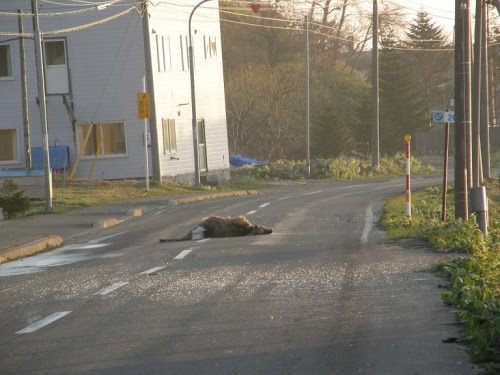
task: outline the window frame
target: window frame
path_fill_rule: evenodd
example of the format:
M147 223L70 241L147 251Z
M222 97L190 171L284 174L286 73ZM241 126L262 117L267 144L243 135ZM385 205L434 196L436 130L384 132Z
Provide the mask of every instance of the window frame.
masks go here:
M189 46L188 37L189 36L184 35L180 35L181 60L182 66L181 64L182 70L182 71L189 72L190 70Z
M15 158L8 160L0 160L0 165L17 164L21 163L20 162L20 158L19 137L19 133L18 128L2 128L0 131L13 131L14 133L13 137L11 138L13 153L12 157L13 156Z
M168 72L172 71L172 64L171 49L170 36L162 35L156 35L157 58L158 70L160 72Z
M217 57L217 40L216 36L212 35L204 35L204 45L205 59L216 59ZM216 49L212 49L212 43L214 43Z
M177 131L176 126L175 119L171 118L163 118L162 121L163 140L164 152L165 155L171 155L177 153ZM172 138L172 127L174 133ZM172 139L174 142L172 146Z
M44 65L45 69L49 66L68 67L67 43L67 42L65 38L48 38L44 40L43 41L43 47ZM48 60L49 56L47 53L47 45L51 43L62 43L64 48L64 64L48 64Z
M0 81L7 81L14 80L14 68L12 52L13 51L12 44L10 43L2 43L1 45L0 43L0 47L6 47L7 53L7 64L10 64L10 68L8 65L7 68L8 72L10 72L10 75L2 76L0 76Z
M102 151L97 155L97 149L100 145L96 144L94 150L93 154L88 154L82 153L82 144L85 137L85 132L84 127L91 125L92 123L83 123L77 124L78 134L78 152L82 160L87 160L97 158L101 159L118 158L128 157L127 137L126 132L126 122L123 120L116 121L109 121L94 123L93 124L94 126L98 126L100 133L101 139L105 134L103 131L103 126L121 124L123 128L123 139L124 153L105 153L104 146ZM97 136L94 136L94 142L98 142ZM95 130L91 131L95 133ZM92 138L92 132L90 136Z

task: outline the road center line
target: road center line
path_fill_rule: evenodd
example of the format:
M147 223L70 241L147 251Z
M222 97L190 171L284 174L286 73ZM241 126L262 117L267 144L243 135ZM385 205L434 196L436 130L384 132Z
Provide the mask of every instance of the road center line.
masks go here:
M71 313L71 311L62 311L64 312L59 312L52 314L41 320L15 333L18 334L32 333L46 326L67 315Z
M206 238L202 239L195 242L201 243L209 241L211 238Z
M373 226L373 211L371 203L367 208L366 211L365 220L365 224L362 232L361 241L362 244L366 244L368 240L369 233L370 233Z
M303 194L302 195L302 196L306 196L320 193L323 191L313 191L315 192L311 192Z
M126 231L122 231L124 232L121 232L114 234L103 237L88 241L88 243L93 244L98 243L102 241L108 240L108 239L116 237L124 234L128 232Z
M259 208L263 208L271 204L269 203L265 203L261 205L260 204Z
M174 260L178 260L182 259L189 254L192 250L193 249L188 249L181 251L175 258L174 256Z
M112 285L103 289L98 292L97 292L92 295L106 295L116 290L117 289L122 287L128 284L130 282L120 282Z
M280 201L285 200L290 198L290 196L287 196L283 197L277 199Z
M250 211L245 214L247 215L251 215L257 212L257 210L252 210L254 211Z
M140 275L145 274L149 275L156 272L161 270L167 267L164 266L158 266L160 267L155 267L148 270L144 271L138 274Z

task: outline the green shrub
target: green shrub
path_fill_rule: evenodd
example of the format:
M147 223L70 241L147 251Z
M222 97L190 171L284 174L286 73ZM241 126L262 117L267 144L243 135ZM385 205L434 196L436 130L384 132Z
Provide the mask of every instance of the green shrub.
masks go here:
M470 345L471 359L475 362L482 363L490 361L497 362L499 358L500 338L500 219L497 215L499 211L493 201L498 198L498 193L491 187L489 204L491 217L488 235L484 235L478 228L474 214L469 220L449 220L445 224L441 220L441 206L442 190L438 188L428 188L413 194L412 218L404 217L404 197L400 196L389 199L384 209L384 216L381 222L391 237L396 236L400 237L401 233L426 240L434 249L445 251L466 252L466 256L441 261L438 268L451 283L450 289L441 295L444 302L455 307L456 315L464 327L465 338ZM448 199L449 206L453 204L453 199ZM453 213L452 207L448 209Z
M20 213L24 213L26 211L30 208L30 199L24 195L24 192L20 190L18 186L14 181L10 179L6 179L2 185L0 189L0 206L3 210L4 215L8 219Z
M398 154L393 157L387 157L382 158L378 167L372 167L370 160L364 159L341 157L334 159L319 159L311 161L311 174L308 176L307 164L305 160L292 161L280 160L274 162L263 166L247 166L238 169L238 175L251 176L259 179L270 180L290 180L323 179L350 180L363 178L396 176L405 174L406 162L404 154ZM412 157L412 173L418 174L429 173L436 173L436 169L431 166L422 166L420 162Z

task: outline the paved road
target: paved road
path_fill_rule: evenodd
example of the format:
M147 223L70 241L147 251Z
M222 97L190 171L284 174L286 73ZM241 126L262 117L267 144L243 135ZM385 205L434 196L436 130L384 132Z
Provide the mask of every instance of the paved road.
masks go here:
M291 189L285 187L277 193L171 207L159 207L138 219L131 220L98 234L87 234L57 250L0 266L0 289L3 297L0 312L0 374L381 374L414 375L477 374L478 370L470 364L464 348L455 344L444 344L441 340L459 335L451 311L440 300L442 282L429 271L439 256L412 240L403 245L386 238L376 225L386 197L402 191L401 180L387 182L340 184L309 184ZM253 222L276 230L272 235L159 244L158 238L182 236L203 218L210 215L232 216L245 215ZM439 183L438 179L414 179L414 186Z

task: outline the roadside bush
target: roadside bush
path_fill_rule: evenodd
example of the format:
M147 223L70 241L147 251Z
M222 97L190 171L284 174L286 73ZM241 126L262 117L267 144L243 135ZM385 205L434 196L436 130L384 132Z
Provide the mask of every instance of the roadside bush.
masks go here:
M444 302L457 308L456 315L465 328L465 338L471 345L471 357L474 362L482 362L495 361L500 345L500 245L488 246L487 240L478 238L483 234L477 234L478 242L474 248L472 257L462 257L447 261L442 264L441 268L451 283L451 290L443 293L442 297Z
M290 180L323 179L350 180L363 178L397 176L405 173L406 161L404 154L398 154L393 157L387 157L381 158L379 167L372 167L370 160L366 159L342 157L334 159L319 159L311 161L311 175L309 176L307 172L307 164L305 160L293 161L283 160L279 160L269 164L261 166L247 166L238 169L238 174L269 180ZM423 166L417 159L412 158L412 173L420 174L427 173L435 173L436 169L431 166Z
M23 213L30 208L30 202L29 198L25 196L23 191L19 190L18 185L14 181L10 179L6 179L0 188L0 206L3 210L5 217L8 219L18 214Z
M489 373L497 373L500 356L500 219L497 215L500 211L494 202L500 197L500 190L490 187L489 204L491 217L488 235L484 235L478 228L474 214L469 220L450 220L444 224L440 219L441 207L441 188L428 188L413 195L412 218L404 217L404 196L390 198L384 210L384 216L381 221L382 226L389 232L389 236L402 238L401 234L426 240L432 248L442 251L467 253L466 255L451 259L443 259L437 267L450 282L450 289L441 295L444 302L455 307L455 312L459 321L463 324L465 339L470 346L471 359L477 363L489 362ZM453 200L448 199L450 207Z

